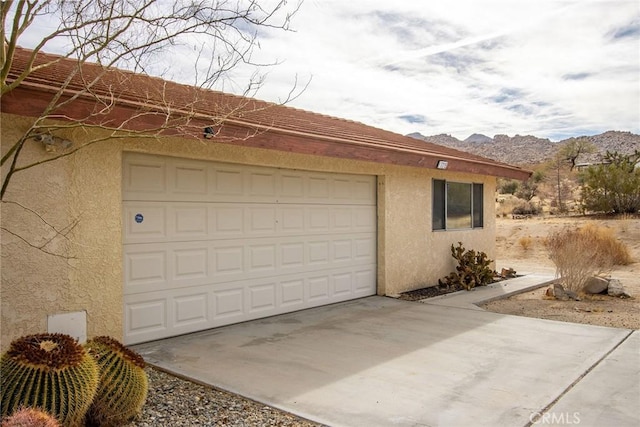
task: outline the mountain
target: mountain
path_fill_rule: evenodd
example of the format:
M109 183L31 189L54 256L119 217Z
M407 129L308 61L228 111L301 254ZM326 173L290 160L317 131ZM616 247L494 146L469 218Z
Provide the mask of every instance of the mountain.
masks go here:
M500 134L496 135L492 138L479 134L474 134L463 141L449 135L443 134L431 136L425 136L419 133L412 133L407 136L468 152L502 162L517 165L533 165L552 159L558 147L569 140L567 139L557 142L552 142L548 139L527 135L516 135L512 137ZM632 153L636 150L640 150L640 135L629 132L613 131L608 131L602 134L585 137L598 148L594 154L580 156L578 162L595 162L600 160L607 151L613 151L626 154Z
M464 142L471 143L489 143L493 142L493 139L487 136L482 134L478 134L474 133L464 140Z

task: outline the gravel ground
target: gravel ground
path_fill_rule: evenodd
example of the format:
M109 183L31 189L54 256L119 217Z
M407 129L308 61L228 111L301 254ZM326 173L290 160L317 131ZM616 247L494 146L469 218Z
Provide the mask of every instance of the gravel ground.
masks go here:
M150 427L165 426L170 427L196 426L200 427L215 426L294 426L309 427L321 425L298 417L294 415L233 394L187 381L157 370L147 366L149 382L149 393L141 415L125 427Z

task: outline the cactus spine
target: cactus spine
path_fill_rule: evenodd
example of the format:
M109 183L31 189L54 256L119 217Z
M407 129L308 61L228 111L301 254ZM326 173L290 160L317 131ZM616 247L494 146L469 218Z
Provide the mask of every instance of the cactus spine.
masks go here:
M22 407L38 408L51 414L65 427L81 426L98 387L98 366L91 356L72 337L62 334L38 334L21 337L12 342L8 351L4 353L0 359L0 410L3 418Z
M57 420L47 413L37 409L25 407L15 412L9 417L2 422L1 427L61 427Z
M100 372L100 384L92 405L87 414L87 426L95 425L103 427L116 426L124 424L140 413L146 399L148 390L148 379L144 369L145 365L144 359L140 355L125 347L115 339L105 336L101 336L88 341L85 346L95 358L98 364Z

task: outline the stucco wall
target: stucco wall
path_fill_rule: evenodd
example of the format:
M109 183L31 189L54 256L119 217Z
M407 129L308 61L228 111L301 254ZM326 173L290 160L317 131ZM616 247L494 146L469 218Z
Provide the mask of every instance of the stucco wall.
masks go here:
M335 172L378 175L378 294L394 294L407 290L437 284L437 279L448 274L455 267L449 251L450 244L462 241L465 247L485 251L492 257L495 252L494 178L465 174L304 155L173 138L160 140L144 139L111 140L92 145L64 159L17 174L11 184L7 199L17 201L35 210L50 224L61 229L74 224L67 237L58 236L47 248L62 252L65 257L48 255L6 232L2 232L2 348L19 335L46 331L47 315L86 309L88 317L88 337L106 333L119 339L122 335L122 252L121 200L122 152L127 151L247 164ZM485 183L484 224L484 229L432 232L431 227L431 181L433 177L456 181ZM16 231L33 242L44 242L43 237L52 235L40 218L17 206L4 203L2 207L2 227ZM2 152L28 127L28 119L2 114ZM47 156L40 144L29 141L27 155L34 159ZM88 140L84 130L77 130L65 136L77 143Z
M454 270L456 263L450 254L450 246L460 241L466 248L484 251L492 257L495 253L495 215L494 200L495 178L459 173L450 173L424 169L402 168L389 168L384 180L385 210L383 214L385 226L379 233L384 233L385 294L392 295L409 290L437 284L437 280L447 275ZM484 184L484 227L472 230L432 231L432 185L430 181L434 178L453 181Z

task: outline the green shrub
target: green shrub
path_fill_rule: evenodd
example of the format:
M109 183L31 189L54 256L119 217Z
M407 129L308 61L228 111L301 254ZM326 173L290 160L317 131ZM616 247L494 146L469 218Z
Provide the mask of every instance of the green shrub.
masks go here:
M519 189L520 185L519 181L508 179L498 179L498 190L499 194L509 194L513 195Z
M438 281L440 286L460 286L469 291L476 286L485 286L490 283L492 283L496 273L490 266L493 261L489 259L486 253L473 250L467 250L462 246L462 242L458 242L458 246L451 245L451 251L452 257L458 261L458 265L455 271L444 278Z
M581 173L582 191L582 203L585 210L593 212L618 213L625 213L632 214L640 211L640 150L631 155L625 155L607 152L604 163L596 166L591 166Z
M539 207L532 203L527 201L523 201L513 208L512 214L517 215L536 215L540 213Z

